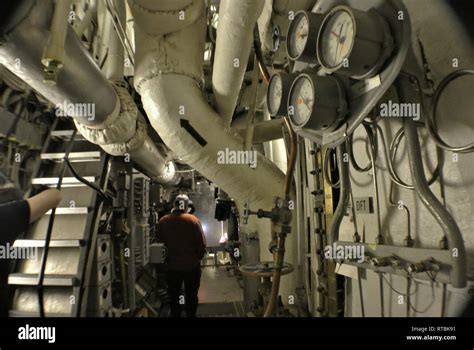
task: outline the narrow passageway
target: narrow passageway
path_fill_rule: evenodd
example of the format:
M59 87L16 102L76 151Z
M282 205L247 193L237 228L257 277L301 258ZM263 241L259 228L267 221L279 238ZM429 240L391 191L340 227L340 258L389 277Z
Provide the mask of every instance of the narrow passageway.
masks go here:
M202 268L201 286L199 292L199 304L197 312L198 317L227 317L244 316L243 299L243 289L240 287L239 282L232 272L229 273L226 266L207 266Z

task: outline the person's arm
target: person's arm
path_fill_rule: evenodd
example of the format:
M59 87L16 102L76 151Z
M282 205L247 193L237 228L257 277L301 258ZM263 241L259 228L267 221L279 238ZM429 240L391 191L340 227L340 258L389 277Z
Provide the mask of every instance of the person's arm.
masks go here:
M202 260L206 252L206 240L202 226L199 220L198 219L196 223L197 231L197 254L200 260Z
M48 189L26 200L29 206L30 212L29 223L32 223L37 220L42 216L48 211L53 208L57 207L57 206L61 200L61 192L56 189Z
M160 219L157 226L157 239L159 243L161 243L165 244L165 247L167 244L166 235L164 227L165 226L164 221L164 217Z

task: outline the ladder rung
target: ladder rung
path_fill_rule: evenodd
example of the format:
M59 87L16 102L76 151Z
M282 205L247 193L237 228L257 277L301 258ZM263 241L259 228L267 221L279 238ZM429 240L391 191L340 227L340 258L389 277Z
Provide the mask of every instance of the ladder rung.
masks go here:
M61 208L56 208L55 210L55 214L58 215L84 215L88 214L89 210L87 207L73 207L75 208L69 207L65 207ZM53 210L49 210L45 215L51 215L52 211Z
M14 310L10 310L9 312L9 316L12 317L25 317L27 318L40 317L39 312L31 312ZM45 316L48 317L70 317L72 316L68 313L49 313L45 312Z
M48 245L53 248L77 248L85 246L85 240L51 240ZM14 247L36 247L41 248L45 246L45 240L18 239L14 243Z
M51 137L54 139L60 139L65 141L69 141L74 131L75 130L55 130L51 132ZM74 141L83 141L86 139L80 133L76 133L76 135L74 139Z
M47 177L43 178L36 178L32 180L32 184L35 185L56 186L59 180L59 177ZM64 177L62 181L62 186L65 187L73 187L86 186L86 185L82 183L74 177ZM95 177L91 176L82 177L93 184L95 181Z
M73 152L69 153L68 158L70 162L85 162L100 161L101 156L101 152L97 151L89 151L85 152ZM63 152L59 153L45 153L41 154L41 159L44 160L62 161L66 154L66 153Z
M76 286L78 281L74 275L47 275L44 277L43 284L45 286ZM38 274L15 273L11 273L8 278L8 285L25 285L34 286L38 284Z

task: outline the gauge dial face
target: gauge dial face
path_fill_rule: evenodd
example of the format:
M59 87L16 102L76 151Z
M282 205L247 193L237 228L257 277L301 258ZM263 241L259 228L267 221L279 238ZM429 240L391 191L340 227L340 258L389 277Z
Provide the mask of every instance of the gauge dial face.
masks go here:
M283 89L282 78L278 75L274 75L271 79L269 84L267 97L268 109L271 115L277 114L282 102Z
M350 13L345 10L339 10L331 15L326 21L322 30L319 50L322 63L326 68L334 68L340 66L349 56L351 52L355 38L355 27L353 19Z
M303 52L306 46L308 38L309 32L309 22L307 17L303 12L294 18L294 22L292 23L292 27L289 40L290 40L289 45L289 54L291 58L295 59L299 57Z
M298 126L305 124L311 117L314 105L315 97L314 88L312 83L310 79L305 76L300 76L294 83L291 92L289 103L289 115L293 123Z

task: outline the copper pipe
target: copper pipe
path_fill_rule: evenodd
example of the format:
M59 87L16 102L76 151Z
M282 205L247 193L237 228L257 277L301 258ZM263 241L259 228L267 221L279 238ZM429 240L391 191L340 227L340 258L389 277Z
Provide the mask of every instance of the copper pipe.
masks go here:
M254 34L255 38L254 43L254 49L259 69L262 77L266 85L268 86L271 77L269 72L267 68L264 63L264 60L261 48L261 44L260 39L258 32L258 31L257 27Z
M259 59L258 63L260 72L262 76L263 80L268 87L270 79L270 74L268 71L268 70L264 64Z
M297 153L297 137L287 117L283 118L285 126L288 130L289 134L291 149L290 158L289 156L287 171L285 179L285 185L284 189L285 197L289 195L291 189L291 185L293 177L293 173L295 168Z
M272 286L270 297L267 307L264 314L264 317L269 317L273 316L278 297L282 270L284 261L285 249L286 234L281 234L278 238L278 242L274 267ZM284 123L288 130L289 131L291 148L290 156L288 160L287 173L286 173L284 189L285 197L287 200L289 197L293 176L294 169L295 169L297 154L297 137L289 122L288 118L284 118Z

